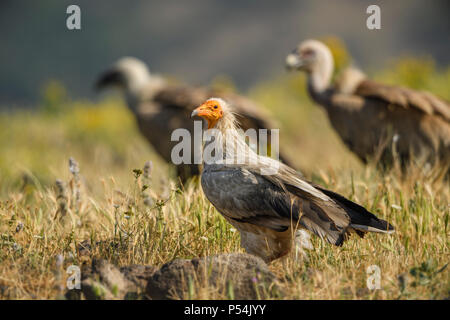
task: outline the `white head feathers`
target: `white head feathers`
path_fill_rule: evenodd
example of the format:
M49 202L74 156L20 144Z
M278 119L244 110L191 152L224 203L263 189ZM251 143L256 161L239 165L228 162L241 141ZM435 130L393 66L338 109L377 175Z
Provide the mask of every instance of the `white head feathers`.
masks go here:
M290 69L295 69L305 71L308 75L308 83L310 88L315 92L319 93L325 91L329 86L334 68L334 61L331 52L327 46L321 42L316 40L305 40L299 44L293 53L289 54L286 58L286 66Z
M136 58L132 57L124 57L115 62L114 69L120 73L123 77L125 88L128 92L135 92L141 89L149 82L150 78L150 73L148 68L144 62Z

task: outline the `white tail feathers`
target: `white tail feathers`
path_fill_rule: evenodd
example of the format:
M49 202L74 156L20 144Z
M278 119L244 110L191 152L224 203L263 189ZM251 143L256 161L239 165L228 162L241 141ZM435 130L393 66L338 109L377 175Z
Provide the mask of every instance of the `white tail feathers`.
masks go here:
M378 233L391 234L395 232L394 228L390 230L380 229L370 226L354 224L350 224L350 227L356 230L362 231L365 232L374 232Z

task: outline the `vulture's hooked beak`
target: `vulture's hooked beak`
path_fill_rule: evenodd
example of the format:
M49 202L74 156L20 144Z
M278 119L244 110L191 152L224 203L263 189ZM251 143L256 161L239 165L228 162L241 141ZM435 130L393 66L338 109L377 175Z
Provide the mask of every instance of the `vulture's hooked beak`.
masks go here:
M198 111L196 108L191 114L191 118L195 117L193 116L198 116Z
M195 116L199 116L201 117L208 116L209 114L209 110L202 105L197 108L191 113L191 118Z
M121 75L118 71L114 70L108 70L101 74L95 84L95 90L98 91L108 86L116 85L120 85L122 83L122 79Z
M286 57L285 65L288 70L296 70L302 67L303 66L303 62L299 55L295 52L290 54Z
M209 99L204 103L198 107L191 113L191 117L197 116L201 117L208 122L208 129L214 128L218 120L223 116L223 112L221 108L220 104L218 101L211 98L212 99Z

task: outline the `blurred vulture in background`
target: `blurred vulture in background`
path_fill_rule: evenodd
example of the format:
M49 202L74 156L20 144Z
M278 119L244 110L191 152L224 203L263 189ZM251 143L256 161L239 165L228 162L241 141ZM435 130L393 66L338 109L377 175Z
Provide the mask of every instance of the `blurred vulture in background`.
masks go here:
M241 122L241 127L244 131L250 128L259 129L272 129L278 127L258 105L246 98L232 93L226 93L208 88L198 88L168 84L164 78L150 73L145 63L135 58L125 57L116 62L110 69L101 74L96 84L97 91L106 87L116 86L123 90L128 106L135 115L139 129L162 158L171 163L171 152L173 147L180 142L171 140L172 132L178 128L187 128L193 137L194 125L190 118L191 112L210 96L216 96L224 98L231 102L234 106L233 110ZM195 164L188 165L182 164L177 166L177 174L184 183L192 175L198 175L200 171L199 165ZM280 159L286 163L286 158L280 153ZM270 130L267 136L268 144L271 140ZM192 150L191 155L192 161L194 154Z
M349 149L355 153L364 163L371 161L379 162L382 168L389 168L397 158L404 169L412 161L420 165L427 163L434 165L440 165L447 174L450 163L450 103L427 92L382 84L367 79L361 71L351 68L344 70L333 86L330 85L334 67L333 57L327 46L317 40L308 40L301 43L286 59L286 64L289 69L303 70L308 76L307 88L310 95L313 100L324 107L332 125Z

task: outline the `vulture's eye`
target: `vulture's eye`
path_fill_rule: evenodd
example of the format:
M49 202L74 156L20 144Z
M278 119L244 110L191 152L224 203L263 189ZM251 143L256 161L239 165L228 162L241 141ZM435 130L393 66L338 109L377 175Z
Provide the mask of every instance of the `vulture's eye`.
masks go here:
M306 57L312 56L314 53L314 51L310 49L306 49L302 51L302 55Z
M215 104L214 109L217 109L219 107L216 105Z

